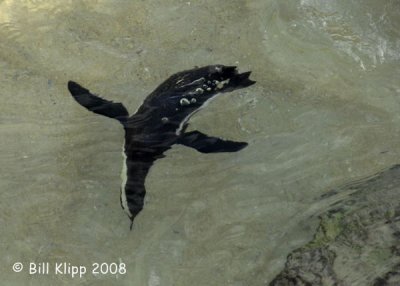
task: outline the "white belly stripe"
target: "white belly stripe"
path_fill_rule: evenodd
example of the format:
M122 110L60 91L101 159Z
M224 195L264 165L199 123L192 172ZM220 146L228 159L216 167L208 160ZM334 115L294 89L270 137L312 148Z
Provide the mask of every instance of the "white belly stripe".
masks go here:
M184 125L190 118L195 113L206 107L208 104L218 96L222 94L220 93L219 93L205 101L199 108L195 110L184 118L182 122L180 124L175 133L177 134L175 135L180 135L181 132Z
M123 163L121 175L121 181L122 179L121 186L121 190L120 195L121 203L122 207L128 215L130 217L132 217L132 215L129 209L127 201L126 192L125 188L127 181L127 158L125 152L124 153L125 141L124 144L122 148Z

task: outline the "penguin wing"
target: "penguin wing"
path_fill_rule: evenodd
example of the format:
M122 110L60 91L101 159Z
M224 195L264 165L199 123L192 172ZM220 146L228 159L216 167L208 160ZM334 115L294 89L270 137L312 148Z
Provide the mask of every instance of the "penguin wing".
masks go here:
M120 103L116 103L101 98L93 94L87 89L84 88L75 82L69 80L68 84L68 88L71 94L78 103L90 111L99 114L112 118L119 120L122 124L129 116L127 109Z
M248 145L246 142L237 142L228 140L224 140L220 138L208 136L198 131L193 131L182 134L177 143L185 146L193 148L202 153L208 153L231 152L236 152L244 148Z

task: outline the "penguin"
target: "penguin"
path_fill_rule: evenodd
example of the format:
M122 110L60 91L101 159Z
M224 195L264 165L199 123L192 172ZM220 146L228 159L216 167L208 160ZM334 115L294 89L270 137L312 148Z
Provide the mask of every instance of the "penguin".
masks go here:
M94 94L74 81L68 81L68 89L74 99L81 105L90 111L120 121L125 131L125 140L123 148L123 159L122 181L120 193L120 203L130 219L130 229L132 229L134 219L143 209L146 191L145 186L145 179L151 167L156 160L165 157L164 153L175 144L183 145L194 149L202 153L236 152L249 145L245 142L238 142L209 136L197 130L186 132L190 117L203 108L213 99L220 94L251 86L256 83L249 78L251 71L239 73L236 66L211 65L178 72L172 75L147 96L142 104L131 117L123 104L104 99Z

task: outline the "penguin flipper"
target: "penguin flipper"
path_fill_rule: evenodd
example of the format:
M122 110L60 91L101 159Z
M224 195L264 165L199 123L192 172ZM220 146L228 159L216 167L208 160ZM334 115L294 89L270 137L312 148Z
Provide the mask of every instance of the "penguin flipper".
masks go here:
M116 103L101 98L96 95L92 94L89 90L84 88L75 82L69 80L68 84L68 88L71 94L78 103L90 111L102 115L119 120L122 124L129 116L127 109L120 103Z
M198 131L193 131L182 134L182 137L179 138L177 143L185 146L193 148L202 153L208 153L231 152L236 152L244 148L248 145L246 142L237 142L228 140L224 140L216 137L211 137L204 134Z

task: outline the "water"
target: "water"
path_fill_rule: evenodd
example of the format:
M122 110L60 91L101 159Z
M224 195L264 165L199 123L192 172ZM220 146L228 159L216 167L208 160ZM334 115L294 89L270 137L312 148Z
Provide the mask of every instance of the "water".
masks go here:
M8 285L200 285L266 285L282 271L288 254L311 241L319 224L318 215L327 212L330 203L320 197L333 189L346 190L337 186L368 177L399 162L400 88L399 82L400 6L399 1L312 1L177 1L26 1L2 0L0 4L1 159L0 204L2 280ZM73 101L66 88L67 80L75 80L106 98L124 103L133 113L147 94L169 75L181 70L216 63L238 65L241 71L252 70L256 85L221 97L191 119L191 128L213 135L249 142L249 146L239 153L205 155L176 145L163 160L157 161L147 179L148 194L145 208L135 222L134 230L129 232L129 220L119 206L119 194L123 130L116 121L89 113ZM90 272L93 262L126 263L127 274L84 275L81 279L63 275L29 275L28 262L63 262L86 266ZM368 281L353 279L360 273L355 270L343 278L339 266L333 266L343 284L364 285L391 269L392 265L385 264ZM21 273L13 273L11 265L19 261L26 266ZM349 194L339 191L334 202ZM389 200L400 199L393 190ZM353 263L359 258L355 255L349 258Z

